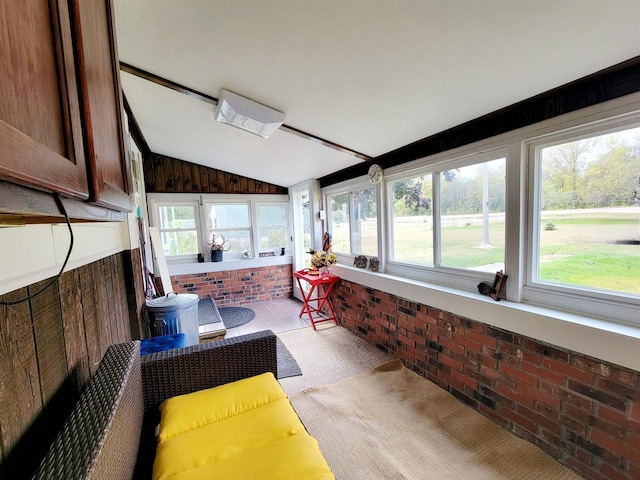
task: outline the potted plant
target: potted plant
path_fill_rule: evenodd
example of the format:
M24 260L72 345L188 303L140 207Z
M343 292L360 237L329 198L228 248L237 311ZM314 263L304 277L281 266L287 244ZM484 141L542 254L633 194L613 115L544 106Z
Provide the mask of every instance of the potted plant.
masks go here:
M337 264L337 256L331 252L321 251L315 251L312 256L311 263L314 268L318 270L323 270L327 273L329 273L329 266Z
M212 239L208 244L210 249L211 257L211 262L221 262L223 259L223 252L229 250L230 248L226 239L222 235L218 237L217 235L213 234Z

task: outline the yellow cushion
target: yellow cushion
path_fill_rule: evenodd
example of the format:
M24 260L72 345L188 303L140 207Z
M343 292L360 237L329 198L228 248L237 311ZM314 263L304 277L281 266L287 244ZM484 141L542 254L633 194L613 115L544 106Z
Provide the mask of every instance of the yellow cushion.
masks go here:
M300 478L309 479L330 479L334 478L319 448L317 441L307 433L279 384L271 373L258 376L207 390L172 398L161 405L162 415L159 438L153 475L154 480L179 480L207 478L253 479L257 478L284 479Z
M272 373L268 372L260 375L223 385L213 388L171 398L163 402L160 407L161 415L161 421L157 440L162 441L203 426L221 421L241 414L277 400L287 399L286 395Z

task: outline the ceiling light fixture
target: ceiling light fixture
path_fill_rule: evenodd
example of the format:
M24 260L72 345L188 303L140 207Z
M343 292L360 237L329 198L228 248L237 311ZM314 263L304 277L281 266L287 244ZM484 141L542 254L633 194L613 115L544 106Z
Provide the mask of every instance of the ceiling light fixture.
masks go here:
M223 123L242 129L260 136L264 138L268 138L272 134L284 123L285 118L285 114L226 90L222 89L214 112L216 121Z

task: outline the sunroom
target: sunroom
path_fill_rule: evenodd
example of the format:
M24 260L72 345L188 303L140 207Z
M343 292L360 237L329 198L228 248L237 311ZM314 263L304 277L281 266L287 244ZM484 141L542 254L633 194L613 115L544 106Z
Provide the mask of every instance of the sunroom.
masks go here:
M0 185L0 363L5 373L0 391L0 474L31 477L38 463L28 461L30 450L40 460L111 345L166 335L147 303L170 294L197 300L197 345L272 331L298 370L277 378L311 435L316 427L296 395L394 360L502 430L533 445L568 472L588 479L640 477L640 168L640 56L635 2L434 2L430 1L206 2L105 1L99 28L87 28L95 18L71 1L2 7L2 18L9 26L4 58L3 122ZM317 431L321 449L336 478L359 478L336 442L342 437ZM314 252L329 252L335 260L318 275ZM104 97L105 72L91 62L100 54L107 58L110 90ZM118 166L106 162L108 137L116 139ZM31 55L38 68L14 62L17 54ZM514 478L515 473L496 469L494 478ZM384 445L394 462L402 448ZM36 47L46 35L51 51Z

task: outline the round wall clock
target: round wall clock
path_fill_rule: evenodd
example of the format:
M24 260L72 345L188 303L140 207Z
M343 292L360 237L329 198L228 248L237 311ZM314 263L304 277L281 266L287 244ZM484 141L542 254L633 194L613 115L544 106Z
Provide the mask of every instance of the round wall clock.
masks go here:
M383 176L383 172L381 167L376 164L374 164L369 167L368 174L370 183L376 184L381 182Z

